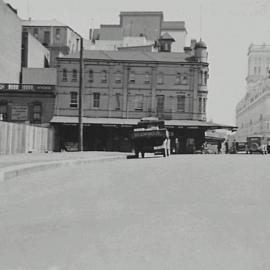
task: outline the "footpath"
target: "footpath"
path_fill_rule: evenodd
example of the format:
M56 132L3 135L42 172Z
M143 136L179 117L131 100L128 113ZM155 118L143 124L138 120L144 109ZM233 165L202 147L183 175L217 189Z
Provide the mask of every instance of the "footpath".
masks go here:
M126 158L127 153L109 152L63 152L59 153L52 152L48 153L30 153L24 154L4 155L0 155L0 182L19 176L26 175L30 173L44 170L54 168L73 165L83 164L87 163L94 162Z

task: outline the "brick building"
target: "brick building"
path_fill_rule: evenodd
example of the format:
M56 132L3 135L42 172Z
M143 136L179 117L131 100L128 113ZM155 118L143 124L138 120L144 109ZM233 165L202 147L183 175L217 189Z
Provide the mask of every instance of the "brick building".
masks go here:
M131 150L130 137L133 126L143 117L154 116L165 120L172 137L172 145L178 144L178 152L193 152L201 147L204 140L204 132L216 125L206 122L207 84L208 75L207 50L205 43L200 41L187 48L184 53L160 53L116 51L84 51L84 90L83 94L84 122L84 150L118 150L127 151ZM58 80L56 94L55 113L51 123L55 126L58 133L59 146L64 147L65 142L76 142L78 138L78 96L79 74L79 54L75 54L58 58Z

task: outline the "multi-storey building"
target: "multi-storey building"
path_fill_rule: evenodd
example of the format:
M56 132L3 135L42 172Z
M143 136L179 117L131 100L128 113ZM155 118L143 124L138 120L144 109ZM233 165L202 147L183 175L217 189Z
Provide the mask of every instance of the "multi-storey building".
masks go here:
M68 26L61 23L55 20L47 20L49 21L43 20L44 21L36 20L23 20L22 22L23 28L23 32L27 32L32 34L42 44L50 51L50 65L55 68L56 62L56 58L60 55L65 55L75 53L80 47L80 35L73 30L73 29Z
M207 83L208 75L207 50L205 43L201 41L196 43L194 48L187 48L185 53L116 52L112 51L84 51L84 90L83 94L85 149L90 150L130 150L130 134L134 125L143 117L153 116L166 120L166 126L170 129L174 142L179 144L180 152L194 151L199 148L204 140L204 131L212 125L206 122ZM78 105L79 65L79 54L75 54L58 58L58 78L55 108L55 115L51 122L55 125L62 142L77 141Z
M90 38L94 44L92 48L96 50L118 50L119 48L128 47L153 45L152 51L158 50L160 46L159 41L164 34L170 35L174 40L171 49L172 52L184 52L184 47L185 47L187 31L186 30L184 21L164 21L163 12L120 12L120 25L106 25L102 24L99 29L90 30Z
M236 134L236 139L239 141L246 141L246 137L254 135L263 135L270 138L270 81L269 77L270 63L270 45L250 45L248 55L248 74L246 79L247 85L247 90L245 95L236 106L236 125L238 126L238 130Z
M0 82L6 82L19 83L20 78L21 64L21 44L22 40L21 33L21 22L14 9L9 5L5 4L2 0L0 0L0 37L1 35L0 42Z

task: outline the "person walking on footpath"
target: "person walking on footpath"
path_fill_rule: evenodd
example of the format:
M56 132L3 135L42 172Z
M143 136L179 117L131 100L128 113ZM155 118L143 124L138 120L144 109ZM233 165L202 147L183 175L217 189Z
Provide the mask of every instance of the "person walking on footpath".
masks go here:
M218 142L218 148L217 146L218 152L218 154L221 154L222 143L220 142Z

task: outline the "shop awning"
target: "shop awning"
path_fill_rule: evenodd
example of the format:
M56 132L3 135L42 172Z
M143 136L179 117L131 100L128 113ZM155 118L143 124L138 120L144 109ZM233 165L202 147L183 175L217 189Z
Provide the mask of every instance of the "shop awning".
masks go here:
M165 120L165 126L169 128L203 128L207 130L210 129L223 129L236 130L237 127L225 125L218 124L211 122L202 121L194 120ZM134 119L128 118L130 119L120 118L97 118L83 117L83 124L86 125L95 125L95 124L107 126L136 126L140 119ZM74 125L78 124L78 117L60 116L54 116L50 122L52 124L59 124Z

